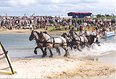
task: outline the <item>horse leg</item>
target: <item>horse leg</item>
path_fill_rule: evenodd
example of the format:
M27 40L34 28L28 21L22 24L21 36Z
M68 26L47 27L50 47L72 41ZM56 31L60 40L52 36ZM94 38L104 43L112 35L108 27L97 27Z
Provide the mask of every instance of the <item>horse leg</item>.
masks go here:
M39 46L35 47L34 52L37 56L37 48L40 48L38 47Z
M48 48L50 52L50 56L48 57L53 57L53 54L50 48Z
M43 53L42 57L45 57L47 54L46 50L47 48L44 49L44 51L42 47L40 48Z
M60 57L61 54L60 49L57 47L56 50L58 53Z
M67 57L69 54L68 49L65 47L61 47L65 50L65 54L64 57Z
M77 44L77 48L80 52L81 51L80 46L81 45Z
M71 42L70 45L71 51L73 48L73 42Z
M73 49L73 45L71 43L70 49L71 47L71 51Z
M90 48L90 44L86 43L85 42L85 47L86 45L89 49Z
M80 42L80 45L82 49L86 46L86 43L84 42Z

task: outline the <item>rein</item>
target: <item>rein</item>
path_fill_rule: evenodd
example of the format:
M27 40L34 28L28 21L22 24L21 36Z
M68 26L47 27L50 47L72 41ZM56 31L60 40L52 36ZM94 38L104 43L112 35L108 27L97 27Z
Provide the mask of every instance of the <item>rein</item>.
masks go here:
M49 39L43 42L44 43L49 43L53 44L53 48L55 45L55 44L59 44L60 43L55 43L55 38L48 34L48 33L44 33L50 36L53 40L53 42L47 42ZM45 40L45 37L44 38Z
M44 33L50 36L53 40L53 42L46 42L50 39L46 40L45 44L46 43L50 43L54 45L52 46L55 47L55 44L60 44L55 42L55 37L53 37L47 33ZM63 40L61 44L63 45ZM61 37L60 39L62 40ZM67 46L67 45L66 44L66 46Z

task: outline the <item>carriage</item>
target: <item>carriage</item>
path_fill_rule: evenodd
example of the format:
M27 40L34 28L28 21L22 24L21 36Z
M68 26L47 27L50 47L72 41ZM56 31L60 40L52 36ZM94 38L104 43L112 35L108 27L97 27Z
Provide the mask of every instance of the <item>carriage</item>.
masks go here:
M105 32L105 34L102 38L104 39L109 38L115 36L115 32L113 31L109 31L111 32Z

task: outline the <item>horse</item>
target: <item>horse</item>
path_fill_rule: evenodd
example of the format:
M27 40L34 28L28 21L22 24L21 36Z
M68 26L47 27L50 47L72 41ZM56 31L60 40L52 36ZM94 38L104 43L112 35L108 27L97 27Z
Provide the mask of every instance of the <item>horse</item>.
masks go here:
M90 46L95 42L95 38L98 36L95 35L89 35L85 37L88 39L87 45Z
M85 30L84 34L87 39L89 40L88 43L89 45L93 45L91 44L96 43L99 47L100 45L99 39L101 38L100 30L94 30L96 31L93 30L92 32L88 32Z
M45 42L46 43L46 47L50 50L53 48L55 48L62 47L65 51L64 57L65 56L66 58L69 54L67 47L67 43L65 38L61 36L59 37L54 37L50 36L46 31L46 33L44 32L40 32L39 36L40 40ZM54 56L53 55L51 50L50 53L51 54L50 57Z
M72 39L69 34L65 33L64 33L60 36L62 36L66 39L67 43L67 47L68 45L71 49L72 51L72 48L77 49L80 51L82 50L78 47L80 47L79 44L79 40L73 39L75 38Z
M40 41L39 36L39 32L35 31L32 30L31 35L30 33L29 39L30 41L35 40L37 45L34 50L34 53L37 54L37 49L40 48L43 54L42 57L45 57L47 54L46 50L46 46L44 42L45 41ZM56 48L56 50L59 54L60 56L60 52L59 48ZM45 49L42 48L45 47Z
M83 35L78 35L76 32L72 31L73 32L69 32L69 35L72 40L72 44L73 46L77 46L77 48L80 52L81 51L80 46L81 48L85 47L85 46L88 41L86 37L84 36L86 35L81 34Z
M93 43L96 43L99 47L100 45L100 43L98 39L99 37L98 38L99 35L95 32L90 33L92 34L86 35L85 36L88 40L87 45L88 43L89 48Z
M65 38L67 42L67 46L71 47L71 43L72 39L70 39L69 35L67 33L63 33L61 36Z
M72 40L75 44L77 40L79 45L80 43L81 48L84 48L85 46L90 47L94 42L98 41L97 36L97 34L91 34L87 35L83 33L84 34L78 35L75 33L73 31L71 35L70 33L70 37L74 40ZM100 46L99 43L98 46Z
M43 54L42 57L45 57L46 55L46 53L43 48L44 44L38 39L38 32L37 31L33 31L33 29L29 37L29 39L30 41L35 40L37 45L34 50L34 53L37 54L37 48L40 48Z

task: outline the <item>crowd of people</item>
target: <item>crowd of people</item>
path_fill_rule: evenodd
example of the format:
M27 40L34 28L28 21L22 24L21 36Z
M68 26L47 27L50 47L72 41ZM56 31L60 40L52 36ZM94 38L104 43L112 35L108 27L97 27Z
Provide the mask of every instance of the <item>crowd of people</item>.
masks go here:
M10 29L14 28L19 29L32 28L33 26L34 29L45 28L47 29L49 26L56 26L54 27L59 28L60 26L64 26L69 25L69 24L71 20L69 19L62 18L58 17L46 16L18 16L20 17L16 16L0 16L0 27Z
M71 27L77 28L76 29L81 31L86 29L89 30L90 28L91 27L92 27L97 30L98 29L104 29L108 27L110 28L110 27L114 26L115 22L114 20L110 19L105 19L89 18L82 18L84 19L74 18L57 17L55 16L56 17L48 16L0 16L0 28L3 28L10 29L10 30L14 28L17 29L29 29L29 28L33 29L31 28L36 29L45 28L46 30L50 27L52 26L56 28L56 29L60 29L60 27L64 27L65 30L70 29L71 29Z

